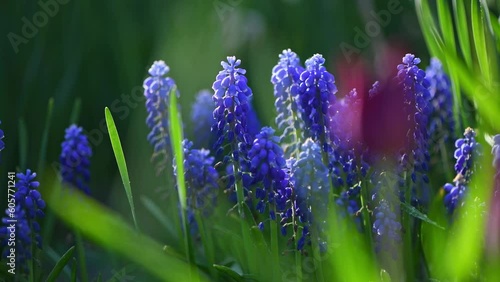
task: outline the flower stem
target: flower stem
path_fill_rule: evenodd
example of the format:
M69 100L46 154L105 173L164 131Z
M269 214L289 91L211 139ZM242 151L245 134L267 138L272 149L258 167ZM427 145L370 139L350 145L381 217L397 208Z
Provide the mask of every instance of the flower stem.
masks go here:
M277 223L276 219L270 221L270 229L271 235L270 233L271 241L271 252L273 259L273 263L278 264L273 267L273 281L279 281L279 279L278 275L280 271L279 253L278 238L278 232ZM273 209L274 214L276 214L276 209L275 207L271 208Z
M85 253L85 249L83 241L81 234L78 230L75 230L75 237L78 253L78 257L80 268L80 277L82 282L86 282L88 281L86 263Z

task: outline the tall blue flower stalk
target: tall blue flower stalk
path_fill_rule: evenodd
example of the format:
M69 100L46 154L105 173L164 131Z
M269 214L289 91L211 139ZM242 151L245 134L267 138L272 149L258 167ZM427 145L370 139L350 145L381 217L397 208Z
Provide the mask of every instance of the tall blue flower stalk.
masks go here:
M406 195L404 200L425 205L428 203L429 191L428 185L429 181L427 174L429 168L428 164L430 159L429 148L429 135L427 129L428 120L431 112L429 88L430 84L426 77L426 73L418 67L420 59L411 54L407 54L403 57L402 64L397 66L398 71L397 78L403 92L405 108L409 123L409 130L407 134L407 145L401 158L400 164L403 170L409 173L411 180L411 191L403 192ZM417 195L417 199L409 199L410 192Z
M201 90L196 96L195 102L193 104L191 110L191 121L193 125L193 143L196 148L212 148L216 138L215 133L211 131L212 126L215 124L215 120L213 116L214 106L213 97L212 99L213 94L208 90Z
M33 251L35 247L42 249L42 239L40 235L40 224L36 221L44 216L43 210L46 205L38 189L40 183L35 180L37 174L28 169L25 173L18 173L16 176L16 191L14 195L15 203L15 207L6 209L6 216L2 220L3 225L0 229L0 245L2 248L6 247L2 253L3 257L7 257L11 247L15 247L15 251L16 258L23 270L26 272L31 271L28 267L27 262L33 258ZM14 231L15 237L15 246L9 241L10 235ZM11 224L15 225L14 229Z
M218 194L218 183L219 175L213 166L214 158L209 155L211 151L204 149L194 149L191 141L186 139L183 141L184 163L184 172L187 191L187 205L188 209L187 214L188 221L191 227L192 232L196 232L198 224L196 221L195 213L198 213L202 216L208 216L212 213L216 203L216 198ZM177 173L176 163L174 158L174 174Z
M248 172L249 167L248 158L248 151L252 141L252 138L248 131L247 114L250 108L249 104L249 100L252 95L252 90L248 87L244 69L238 68L241 62L234 57L227 57L227 61L220 62L223 68L216 77L216 81L213 84L215 108L213 114L216 121L212 129L218 135L214 147L217 155L223 153L225 148L229 146L229 153L224 159L224 161L233 165L233 171L236 176L236 184L240 178L243 171ZM242 187L238 187L236 191L238 195L238 202L242 204L243 198L243 192Z
M3 130L0 127L0 152L5 148L5 144L3 140L4 136L5 138ZM1 160L1 154L0 156L0 162ZM0 124L1 126L1 122L0 120Z
M426 70L426 77L430 83L429 91L430 93L430 106L432 111L428 124L428 130L430 139L436 141L441 140L448 143L448 140L453 139L455 127L455 123L453 115L453 96L451 90L451 82L449 77L444 71L442 64L437 58L432 58L430 64Z
M90 158L92 155L92 150L87 137L83 132L82 128L75 125L72 125L65 130L65 139L61 145L62 149L60 157L61 171L61 175L63 182L77 188L88 195L91 193L88 184L90 177Z
M299 105L299 91L300 75L304 70L297 55L289 49L282 52L279 56L279 61L277 65L273 67L271 81L274 87L275 105L277 112L277 116L275 121L281 134L282 145L284 146L285 156L290 157L293 152L297 152L300 146L302 137L301 135L304 128L304 123L300 116Z
M297 159L291 161L291 179L296 195L296 215L301 223L303 223L302 236L298 239L297 246L299 250L303 249L306 244L311 243L324 247L326 241L325 236L326 221L328 213L328 207L330 195L330 183L328 167L322 162L322 150L320 146L309 137L302 145L300 153Z
M476 134L472 128L467 128L464 133L464 137L457 139L455 143L456 148L454 155L456 162L454 167L457 174L452 183L446 183L443 188L445 192L444 203L449 213L452 214L456 208L462 205L464 197L467 191L473 174L476 169L475 160L480 152L480 148L479 143L475 140Z
M253 185L255 186L256 210L263 214L267 210L271 220L276 220L277 213L284 224L290 216L292 211L291 204L292 191L286 173L286 163L283 151L279 144L279 137L275 136L272 128L268 127L264 127L256 137L249 152L249 158L251 162L250 171L253 178ZM281 231L286 234L286 228Z
M175 81L171 78L166 76L169 71L169 68L164 61L155 61L149 70L149 76L143 82L146 109L148 113L146 123L150 130L147 139L153 147L154 151L152 159L156 162L157 169L157 173L159 173L171 165L170 156L172 155L169 134L169 94L175 86Z
M305 123L304 136L318 142L326 153L331 153L333 146L329 131L330 117L329 109L336 99L335 95L337 91L334 76L326 70L324 65L325 61L321 54L317 54L305 61L306 69L301 73L298 91L299 93L299 101L301 112L301 116ZM329 164L326 157L324 161Z

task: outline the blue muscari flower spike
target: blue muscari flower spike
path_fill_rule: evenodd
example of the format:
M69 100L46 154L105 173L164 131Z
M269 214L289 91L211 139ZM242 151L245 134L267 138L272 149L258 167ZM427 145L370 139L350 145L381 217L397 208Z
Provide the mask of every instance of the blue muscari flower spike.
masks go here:
M493 160L493 165L499 172L500 170L500 134L498 134L493 137L493 143L494 143L492 148Z
M148 140L154 148L153 159L155 160L159 159L157 166L158 173L170 165L169 158L171 151L169 136L169 94L175 86L175 81L171 78L166 76L169 71L169 68L164 61L155 61L149 70L149 77L146 78L143 84L144 90L144 95L146 99L146 108L148 115L146 122L147 125L151 130L147 137ZM175 95L179 95L177 91Z
M61 175L64 183L71 185L77 188L88 195L90 192L88 185L90 178L90 158L92 155L92 151L87 136L83 133L83 129L75 125L72 125L65 130L65 139L61 145L62 149L60 157L61 171Z
M187 189L187 196L188 218L190 224L193 232L196 231L197 224L194 217L195 212L199 212L202 215L207 216L211 214L215 205L216 199L218 192L218 182L219 176L213 165L215 159L209 155L211 151L204 149L194 149L191 141L186 139L182 142L184 153L184 172ZM174 175L177 171L174 158Z
M211 129L217 133L218 139L214 147L219 154L222 150L222 146L226 142L233 144L233 158L238 161L238 153L239 149L235 146L242 142L243 148L252 142L251 137L248 133L247 118L247 113L249 110L249 99L252 95L252 90L248 87L244 69L238 68L241 62L234 57L227 57L227 62L221 62L223 70L219 72L212 87L214 91L213 99L215 103L215 109L213 113L216 123Z
M8 228L13 218L9 215L13 213L17 221L15 226L16 242L16 257L22 266L27 260L32 259L31 247L34 238L37 247L42 249L42 242L40 234L40 226L36 220L44 216L43 210L46 205L40 193L37 189L41 183L35 180L36 174L29 169L24 173L18 173L16 176L16 191L14 195L16 202L15 208L12 210L6 209L6 216L2 220L3 225L0 229L0 245L2 248L7 246L8 242L8 237L11 232ZM9 247L3 253L3 257L7 256ZM23 265L23 270L27 271L27 266Z
M453 181L453 183L446 183L443 188L445 192L444 203L449 213L452 214L455 209L462 204L462 200L466 193L475 169L475 159L480 153L480 148L479 143L477 143L475 139L476 133L472 128L467 128L464 134L464 138L457 139L455 143L456 149L454 155L456 162L454 167L457 175Z
M5 148L5 144L3 140L2 140L4 137L4 133L2 129L0 129L0 152ZM0 123L1 125L1 120Z
M298 249L302 249L309 239L311 227L318 237L311 240L316 240L322 245L324 238L321 237L324 230L326 217L328 213L328 204L330 192L330 184L328 168L322 161L322 150L319 145L309 138L302 144L299 156L296 160L291 162L291 181L295 190L296 198L296 215L304 225L302 232L302 236L298 242Z
M279 63L273 68L272 73L271 81L274 86L275 105L277 112L277 116L275 121L279 129L282 133L281 138L285 148L285 154L289 157L292 152L298 149L301 137L299 132L304 128L303 120L300 118L300 114L298 102L298 88L300 80L300 75L304 70L300 63L299 57L289 49L282 52L279 56Z
M397 214L391 208L389 204L386 200L381 200L374 210L375 219L373 223L372 230L375 236L375 249L377 253L383 250L392 253L393 258L397 259L398 255L397 254L397 244L400 244L402 240L401 235L402 230L402 226L397 217Z
M319 141L324 150L328 151L332 146L329 134L329 125L330 121L329 110L331 104L335 102L335 95L337 91L334 76L326 70L324 66L325 60L320 54L316 54L305 62L306 70L302 72L300 76L299 93L299 104L306 127L304 132L306 137L310 137L315 141Z
M202 90L196 95L196 99L192 106L191 115L191 119L193 126L193 142L196 148L212 148L213 144L215 141L216 136L211 130L212 126L215 124L215 120L213 116L214 107L214 103L212 98L213 94L208 90Z
M292 189L289 183L286 171L286 163L282 149L279 145L279 137L275 136L272 128L268 127L264 127L256 137L249 152L249 158L251 161L250 171L253 178L253 184L257 186L255 192L255 196L257 200L256 210L263 214L267 207L272 220L276 219L277 214L280 215L282 223L286 223L292 212Z
M450 79L444 71L441 62L436 58L432 58L431 63L426 70L426 77L430 83L430 105L432 112L428 125L429 135L432 140L436 140L440 139L447 141L451 138L453 138L455 125L453 114L453 96L451 90L451 83Z
M397 66L398 72L397 77L403 89L404 100L409 120L414 121L409 130L407 143L410 150L408 155L403 155L401 159L406 163L408 158L410 160L408 163L411 167L412 190L421 196L419 200L425 204L427 203L429 178L427 174L430 155L428 151L428 143L429 137L427 129L427 123L431 110L429 103L430 99L429 86L429 81L425 78L426 73L417 66L421 61L412 54L407 54L403 57L402 64Z

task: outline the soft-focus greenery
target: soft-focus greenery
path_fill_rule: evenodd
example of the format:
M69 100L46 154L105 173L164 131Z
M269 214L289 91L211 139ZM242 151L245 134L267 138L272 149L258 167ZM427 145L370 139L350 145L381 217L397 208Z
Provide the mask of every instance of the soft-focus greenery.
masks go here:
M315 53L325 54L330 71L336 76L345 61L339 46L343 41L352 44L356 27L362 27L370 18L370 11L382 10L387 1L286 0L226 1L240 4L220 14L212 1L106 1L73 1L61 6L59 12L26 44L21 44L16 55L5 36L0 46L0 118L7 148L2 154L0 183L5 183L7 171L38 168L44 195L49 204L48 219L41 227L54 226L53 235L44 238L45 248L36 271L45 278L52 270L61 272L61 281L68 281L79 263L64 259L62 267L57 261L75 242L73 228L85 237L88 275L91 281L101 275L105 281L123 268L138 281L165 280L173 281L206 280L209 275L224 281L246 281L260 277L273 277L272 269L294 265L294 257L285 251L279 262L271 259L268 234L252 227L250 235L253 242L248 258L244 252L240 223L235 215L225 213L233 207L222 201L217 211L200 229L201 237L194 243L205 247L192 249L179 231L178 196L172 186L173 180L157 177L150 161L151 149L146 140L144 101L133 103L123 112L112 110L117 106L127 105L120 96L140 92L149 65L156 59L165 59L180 91L179 103L186 136L191 138L190 106L197 91L210 88L225 56L234 54L241 58L254 94L254 105L263 124L273 124L274 114L272 87L269 81L272 68L281 49L292 48L304 59ZM456 104L456 119L462 121L457 132L468 126L476 126L484 133L500 133L497 57L500 33L496 10L485 10L486 1L437 1L428 0L402 1L403 13L392 16L390 23L362 52L373 78L386 66L379 61L385 46L396 45L421 57L425 65L431 55L439 57L451 76ZM491 279L500 275L494 261L481 261L485 217L471 208L465 208L464 216L446 231L428 224L422 224L423 251L426 255L430 276L441 281L452 280ZM332 277L333 281L391 281L386 271L379 272L373 253L362 237L347 222L334 222L342 228L332 231L332 247L321 262L325 277ZM91 189L93 199L60 190L55 169L65 128L76 119L94 138ZM41 8L34 1L6 1L0 12L0 34L21 33L23 16L29 19ZM486 155L482 169L474 180L481 189L472 191L468 198L486 200L491 193L491 161ZM442 226L448 225L443 215L442 201L437 199L428 216ZM239 263L257 261L254 273L242 273ZM305 271L304 280L315 279L314 271ZM103 110L106 106L110 108L107 125ZM107 128L117 129L119 136L113 129L110 143ZM120 140L123 150L110 146ZM194 261L186 258L186 252L193 252ZM294 273L283 273L284 278L294 278ZM0 185L0 193L5 194L4 185ZM307 267L316 268L311 259ZM477 105L477 111L470 110L472 104ZM56 216L56 225L48 220ZM343 80L336 82L342 90ZM257 225L249 219L247 226ZM440 176L443 183L450 179Z

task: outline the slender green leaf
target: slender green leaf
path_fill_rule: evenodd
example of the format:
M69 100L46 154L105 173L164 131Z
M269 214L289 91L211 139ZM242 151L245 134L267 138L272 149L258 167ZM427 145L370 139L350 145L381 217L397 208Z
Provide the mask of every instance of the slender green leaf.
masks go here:
M46 248L44 248L44 249L46 253L49 257L51 259L57 264L59 261L61 257L56 251L49 246ZM70 269L68 265L67 265L65 266L64 266L62 271L63 271L68 279L72 276L71 275Z
M145 208L149 211L158 222L169 232L171 236L176 237L178 233L174 228L173 224L169 221L165 214L158 205L157 205L149 198L145 196L141 196L140 199Z
M75 258L72 259L71 278L71 282L76 282L77 280L77 263Z
M442 40L439 35L431 13L429 7L427 0L415 0L416 10L418 18L422 31L422 32L431 55L438 57L442 50Z
M80 277L82 282L87 282L88 280L86 262L85 248L83 239L80 232L76 229L74 232L77 250L79 266L80 270Z
M184 149L182 144L183 138L182 123L179 111L178 112L177 95L177 88L173 87L169 94L170 98L169 110L170 138L173 149L176 167L176 180L177 188L181 209L181 217L182 225L181 229L185 231L183 236L186 255L188 259L188 262L194 261L194 256L191 245L190 230L186 217L187 209L187 189L185 184L184 167Z
M144 269L162 281L191 281L189 273L193 271L191 266L175 254L170 253L168 249L164 249L161 245L152 239L136 231L115 213L92 199L87 197L82 193L74 189L71 190L63 189L55 176L50 179L45 179L43 183L47 183L41 189L42 194L47 195L48 205L58 217L75 229L79 230L83 236L90 239L96 244L116 253L120 254L131 261L136 263ZM199 279L205 281L205 277L200 275Z
M455 41L455 36L454 32L453 23L449 7L448 1L437 1L437 5L440 25L445 44L451 49L456 50Z
M244 277L235 271L228 267L227 266L214 264L213 267L222 274L226 277L231 279L233 281L241 282L245 281Z
M25 120L21 117L18 124L19 132L19 157L20 155L19 165L21 170L26 168L28 152L28 132L26 126Z
M458 39L463 56L468 67L472 69L472 57L470 43L469 34L469 30L465 7L464 6L464 0L453 0L453 4L455 20L455 24L457 25L456 31L457 30Z
M489 8L486 0L480 0L481 7L484 18L486 22L486 26L488 27L488 30L492 36L496 39L491 19L490 14Z
M136 218L135 209L132 192L128 171L119 135L110 110L106 106L105 111L105 117L110 138L115 157L119 170L125 190L129 203L135 227L139 230Z
M74 251L76 246L72 246L59 260L54 267L50 273L46 281L49 282L55 281L59 276L62 271L66 265L73 256Z
M47 147L49 133L51 124L54 101L54 99L50 97L47 108L47 112L44 129L41 140L41 145L40 149L38 162L37 171L41 172L44 171Z
M480 68L482 74L487 82L487 83L491 83L491 77L489 65L487 49L485 36L484 29L484 25L482 19L482 15L483 13L479 6L478 1L480 0L471 0L471 17L472 31L476 53Z
M408 214L423 221L432 225L439 228L444 230L445 228L441 226L433 220L429 219L427 215L419 211L419 210L412 206L404 202L401 202L402 209Z
M78 121L80 113L81 105L81 98L77 97L75 101L73 105L73 106L70 119L70 124L76 124Z

